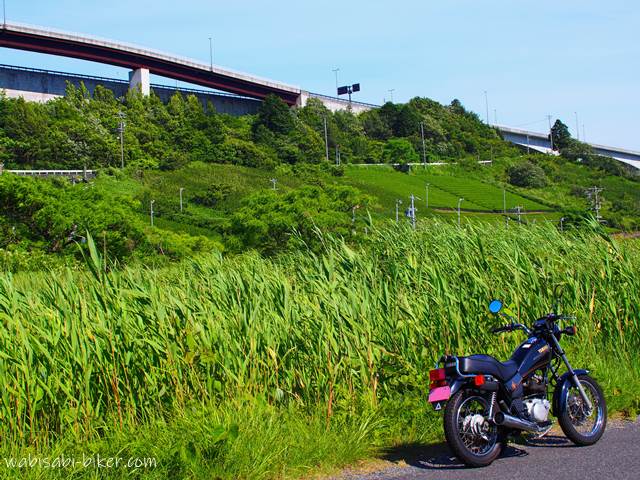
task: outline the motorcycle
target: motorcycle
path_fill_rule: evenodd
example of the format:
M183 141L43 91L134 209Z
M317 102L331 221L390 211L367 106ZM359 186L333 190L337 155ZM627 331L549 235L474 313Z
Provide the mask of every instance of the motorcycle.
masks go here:
M509 360L502 362L489 355L443 356L429 374L430 380L429 401L438 412L444 410L444 430L447 443L456 456L468 466L478 467L490 465L507 445L510 436L524 432L532 432L540 436L548 432L554 423L548 418L550 413L557 418L562 431L576 445L592 445L600 439L605 430L607 419L606 401L599 385L589 374L589 370L573 369L559 341L564 336L575 336L578 330L573 325L560 329L559 322L576 318L551 313L536 320L531 328L516 322L514 318L501 311L503 307L501 300L493 300L489 306L490 312L509 318L509 324L493 329L493 333L524 331L528 337L515 351ZM566 367L566 372L559 375L561 361Z

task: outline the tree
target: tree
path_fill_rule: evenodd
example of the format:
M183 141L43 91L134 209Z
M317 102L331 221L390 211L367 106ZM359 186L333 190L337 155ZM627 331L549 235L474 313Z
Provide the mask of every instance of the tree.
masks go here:
M383 153L383 158L386 163L394 163L405 164L419 161L418 155L410 142L404 139L390 139L385 145Z
M570 145L571 135L567 126L561 120L557 119L554 124L551 130L551 134L553 145L555 150L560 150Z
M509 183L516 186L531 188L541 188L547 185L547 178L542 168L528 161L526 161L510 167L508 171Z
M294 127L294 118L288 105L283 100L276 96L271 94L266 97L258 109L257 118L254 124L254 129L263 126L274 133L286 135L292 131Z

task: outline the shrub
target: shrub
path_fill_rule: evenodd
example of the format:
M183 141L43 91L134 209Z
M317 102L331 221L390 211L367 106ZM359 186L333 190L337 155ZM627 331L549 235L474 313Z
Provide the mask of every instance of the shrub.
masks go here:
M547 185L547 178L542 168L528 161L526 161L510 167L508 171L509 183L516 186L528 188L541 188Z

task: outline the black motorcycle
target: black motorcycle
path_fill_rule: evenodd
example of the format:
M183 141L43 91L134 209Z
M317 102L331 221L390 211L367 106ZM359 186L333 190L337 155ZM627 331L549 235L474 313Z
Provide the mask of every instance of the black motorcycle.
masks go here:
M606 402L600 387L587 370L573 370L559 342L563 335L574 336L577 328L572 325L562 329L557 325L560 321L574 319L553 313L536 320L531 329L502 312L502 301L494 300L489 305L490 312L510 318L511 324L493 329L494 333L522 330L529 336L515 351L509 361L501 362L490 355L443 356L438 363L444 366L430 371L430 387L429 400L437 411L444 409L444 429L447 443L460 460L471 467L487 466L497 458L507 443L509 436L524 431L544 435L554 423L548 419L550 411L557 418L564 434L576 445L590 445L596 443L604 433L607 420ZM559 376L561 361L568 371Z

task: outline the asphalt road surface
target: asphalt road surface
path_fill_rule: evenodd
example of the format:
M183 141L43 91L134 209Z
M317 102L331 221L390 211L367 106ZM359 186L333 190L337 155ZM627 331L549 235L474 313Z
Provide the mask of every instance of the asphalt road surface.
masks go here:
M597 444L587 447L576 447L561 434L550 434L538 440L531 439L517 444L511 443L506 451L487 468L467 468L454 457L445 444L422 446L410 446L387 451L383 457L389 466L375 472L361 473L347 471L335 479L344 480L421 480L436 479L440 480L455 479L491 480L520 479L543 480L567 479L574 480L640 480L640 416L636 422L610 422L604 435Z

